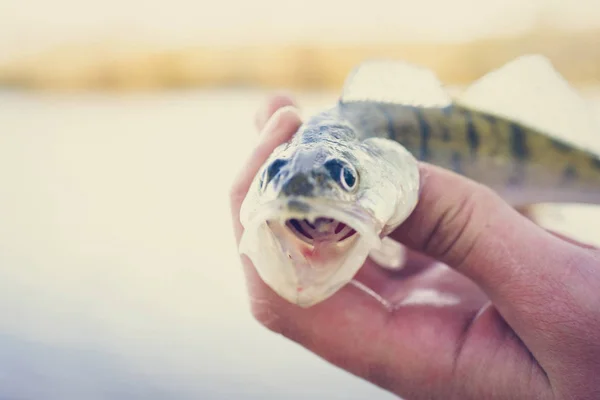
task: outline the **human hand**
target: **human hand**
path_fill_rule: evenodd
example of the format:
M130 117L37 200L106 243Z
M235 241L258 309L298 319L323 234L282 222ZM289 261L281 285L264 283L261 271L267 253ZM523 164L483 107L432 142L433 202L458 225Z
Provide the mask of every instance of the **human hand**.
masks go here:
M422 163L420 201L412 215L391 236L408 247L405 267L396 273L384 270L368 260L355 278L372 289L394 306L392 310L386 309L371 296L349 284L330 298L308 309L296 306L281 298L260 279L248 257L242 256L253 314L260 323L294 341L333 364L407 399L600 399L600 250L545 230L520 214L487 188L450 172ZM294 102L288 95L273 96L257 116L256 125L262 133L258 144L232 188L230 199L235 235L239 244L243 229L239 221L239 210L253 177L274 148L291 137L302 123Z

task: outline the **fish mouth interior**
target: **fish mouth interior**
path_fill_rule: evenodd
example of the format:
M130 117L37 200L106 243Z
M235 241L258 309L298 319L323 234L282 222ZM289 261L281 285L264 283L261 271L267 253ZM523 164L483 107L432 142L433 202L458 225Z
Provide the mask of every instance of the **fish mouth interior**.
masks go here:
M299 219L295 218L289 219L285 222L285 226L299 239L307 244L312 245L319 242L339 243L343 242L357 234L356 230L350 226L333 218L325 217L318 217L312 222L307 219Z
M356 204L346 203L304 202L300 205L282 201L264 205L247 221L240 245L240 251L250 257L263 281L281 296L293 303L306 307L319 302L332 295L339 288L351 280L361 266L371 250L379 246L381 226L371 215Z

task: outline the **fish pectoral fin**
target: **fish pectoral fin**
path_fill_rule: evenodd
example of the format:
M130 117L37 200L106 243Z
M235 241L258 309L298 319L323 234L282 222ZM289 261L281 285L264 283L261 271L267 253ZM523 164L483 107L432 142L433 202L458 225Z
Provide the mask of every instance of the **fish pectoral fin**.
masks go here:
M460 95L455 98L455 102L465 107L510 119L552 136L557 139L582 148L598 148L598 137L600 133L588 104L555 68L549 59L542 55L532 54L519 57L486 74L472 84Z
M353 69L344 83L340 103L360 102L364 101L399 104L410 106L437 107L445 107L451 105L452 99L432 70L400 60L370 60L362 63Z
M348 283L353 286L365 294L371 297L380 303L385 308L390 311L393 309L393 305L389 301L367 286L363 283L355 279L353 279Z
M393 227L397 226L405 220L412 212L417 205L420 181L420 174L418 162L412 154L403 146L397 142L382 138L369 138L363 142L363 145L369 147L374 153L379 154L381 162L385 162L391 164L391 170L398 172L391 176L380 177L392 181L395 186L395 195L396 197L392 214L386 222L389 226ZM385 201L392 202L392 196Z
M388 237L384 237L382 240L381 245L379 249L372 250L369 256L373 261L384 269L395 270L400 270L404 268L406 259L406 250L401 244Z

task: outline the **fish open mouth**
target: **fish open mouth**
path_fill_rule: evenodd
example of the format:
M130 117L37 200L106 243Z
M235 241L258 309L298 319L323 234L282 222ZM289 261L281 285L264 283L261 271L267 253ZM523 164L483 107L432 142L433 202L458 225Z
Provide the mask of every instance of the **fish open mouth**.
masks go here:
M368 256L369 252L380 245L379 226L367 212L354 204L326 204L318 202L279 200L264 205L245 222L245 229L240 246L240 252L249 256L262 279L276 292L289 301L302 306L310 306L330 296L351 280Z
M331 218L320 217L311 222L306 219L290 219L286 221L286 227L296 235L300 240L312 245L319 242L341 242L352 237L357 233L355 229L344 223Z

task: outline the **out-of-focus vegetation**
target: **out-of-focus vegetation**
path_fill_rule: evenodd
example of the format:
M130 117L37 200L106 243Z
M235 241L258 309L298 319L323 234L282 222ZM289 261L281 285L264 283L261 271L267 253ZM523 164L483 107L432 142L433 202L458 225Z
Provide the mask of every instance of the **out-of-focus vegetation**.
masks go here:
M319 45L268 47L263 46L245 47L202 47L155 51L137 46L126 48L110 45L67 47L0 66L0 86L34 90L153 90L202 87L249 87L307 89L338 89L351 68L363 59L382 58L403 59L432 68L448 84L465 84L521 54L538 53L546 55L567 79L577 84L594 84L600 82L600 30L581 32L565 32L549 29L535 29L525 35L503 38L480 39L458 44L415 43L349 46Z

